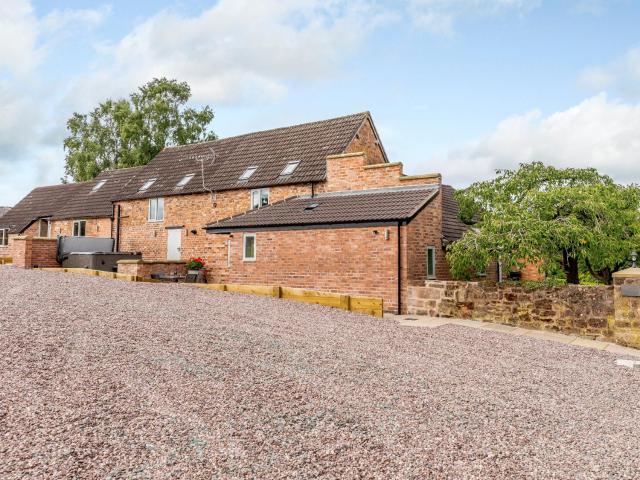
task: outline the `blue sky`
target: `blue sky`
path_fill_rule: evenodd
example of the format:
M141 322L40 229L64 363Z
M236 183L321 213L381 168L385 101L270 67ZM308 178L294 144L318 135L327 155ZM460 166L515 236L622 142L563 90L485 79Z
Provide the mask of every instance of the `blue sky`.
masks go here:
M539 160L560 166L593 166L623 182L640 182L640 2L632 0L408 0L399 2L323 0L115 1L110 2L2 0L0 12L0 204L12 205L35 186L56 183L63 174L65 121L75 111L85 112L107 97L123 97L156 75L188 81L194 90L193 104L210 104L217 114L212 127L220 137L367 110L371 111L391 160L404 162L406 173L442 172L446 181L459 187L490 176L495 169L512 167L523 161Z

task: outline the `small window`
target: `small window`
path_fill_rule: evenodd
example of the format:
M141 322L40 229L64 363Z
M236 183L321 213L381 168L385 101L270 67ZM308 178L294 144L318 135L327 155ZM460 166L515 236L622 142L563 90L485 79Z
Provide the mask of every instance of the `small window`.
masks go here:
M248 261L256 261L256 238L255 234L245 234L243 238L243 260Z
M194 174L190 174L186 175L180 180L176 186L177 187L183 187L189 183L192 179L194 176Z
M91 193L98 191L107 181L108 180L102 180L92 187Z
M7 229L0 229L0 246L7 246L8 244L8 238L9 230Z
M148 220L153 222L160 221L164 221L164 198L160 197L161 198L153 198L149 199Z
M435 247L429 246L431 247L427 247L427 279L436 279L436 251Z
M269 205L269 188L264 189L256 189L251 191L251 208L253 209L258 208Z
M304 210L309 211L316 209L319 205L318 203L312 203L308 205L304 208Z
M76 220L73 224L73 236L78 237L84 237L86 234L86 221L84 220Z
M154 178L147 181L140 187L139 192L143 192L146 191L155 183L156 179Z
M288 162L284 169L282 171L280 175L281 176L285 176L290 175L295 171L298 166L300 162L301 161L290 161L292 162Z
M38 236L44 238L48 238L50 237L51 229L51 221L47 219L40 219L39 224L39 229Z
M257 166L253 166L247 168L240 177L239 180L241 181L245 181L249 179L255 172L258 168Z

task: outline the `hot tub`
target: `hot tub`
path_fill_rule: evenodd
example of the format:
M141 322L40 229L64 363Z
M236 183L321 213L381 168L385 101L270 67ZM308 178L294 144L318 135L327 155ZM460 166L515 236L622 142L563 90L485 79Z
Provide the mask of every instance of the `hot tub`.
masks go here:
M82 268L112 272L117 272L117 262L120 260L133 260L142 259L142 254L139 252L71 252L65 255L61 265L66 268Z

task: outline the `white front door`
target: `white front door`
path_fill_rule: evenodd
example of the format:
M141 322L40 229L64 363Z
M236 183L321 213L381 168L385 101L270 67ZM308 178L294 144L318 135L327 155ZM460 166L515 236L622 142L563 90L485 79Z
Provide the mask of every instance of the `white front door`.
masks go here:
M167 260L181 260L181 244L182 228L176 228L172 229L167 229Z

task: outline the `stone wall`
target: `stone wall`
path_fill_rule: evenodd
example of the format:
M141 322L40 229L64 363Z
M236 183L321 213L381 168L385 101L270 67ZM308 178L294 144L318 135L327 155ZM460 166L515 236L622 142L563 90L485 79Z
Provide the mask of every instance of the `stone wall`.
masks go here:
M618 272L614 273L614 286L615 324L614 335L616 343L636 348L640 348L640 296L636 296L640 293L640 268L631 268ZM623 291L623 286L632 290L628 292Z
M614 321L614 292L612 286L558 286L533 288L513 283L440 281L430 281L422 286L409 287L408 302L408 313L444 317L453 317L487 321L544 330L551 330L603 338L612 338Z

